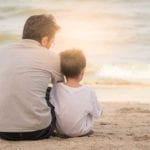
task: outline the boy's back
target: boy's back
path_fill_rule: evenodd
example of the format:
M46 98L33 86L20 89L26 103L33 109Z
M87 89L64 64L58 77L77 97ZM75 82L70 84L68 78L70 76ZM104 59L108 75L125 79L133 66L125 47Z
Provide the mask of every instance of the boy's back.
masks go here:
M54 86L51 92L51 102L54 106L57 120L56 126L59 133L70 136L80 136L88 133L92 128L92 120L93 116L96 117L100 116L101 112L101 109L96 97L94 90L87 86L71 87L68 86L63 83L59 83L55 85Z

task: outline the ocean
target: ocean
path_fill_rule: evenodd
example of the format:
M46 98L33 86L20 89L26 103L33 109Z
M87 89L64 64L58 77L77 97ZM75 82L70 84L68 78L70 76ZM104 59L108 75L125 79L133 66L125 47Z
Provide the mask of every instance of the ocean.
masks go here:
M115 83L119 82L132 83L139 83L150 84L150 13L150 1L146 0L67 0L4 0L0 0L0 45L8 44L8 43L19 40L21 37L23 26L28 17L35 14L48 13L54 15L58 24L62 27L56 36L55 45L51 50L60 51L71 48L78 48L83 50L87 58L87 68L85 78L85 82L91 83L92 82L96 83L101 82L111 82Z

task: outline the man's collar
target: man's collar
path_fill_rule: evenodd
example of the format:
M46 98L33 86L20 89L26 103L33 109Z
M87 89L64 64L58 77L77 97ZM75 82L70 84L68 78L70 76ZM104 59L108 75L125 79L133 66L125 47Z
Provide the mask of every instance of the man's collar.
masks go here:
M28 45L34 45L41 46L41 45L38 41L30 39L23 39L20 41Z

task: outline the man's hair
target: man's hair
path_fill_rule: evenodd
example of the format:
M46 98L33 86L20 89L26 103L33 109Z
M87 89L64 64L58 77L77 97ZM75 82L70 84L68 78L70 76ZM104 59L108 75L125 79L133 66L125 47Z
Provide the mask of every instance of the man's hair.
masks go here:
M40 15L34 15L29 17L26 22L24 26L23 33L23 34L22 38L25 39L31 39L35 40L39 42L41 42L42 37L47 36L50 40L54 38L56 32L60 27L56 24L55 19L52 15L48 15L42 14Z
M60 53L61 63L61 69L62 75L63 73L65 77L66 75L66 78L75 78L79 76L83 68L84 69L86 66L86 59L82 51L77 49L69 49L71 50L66 50Z

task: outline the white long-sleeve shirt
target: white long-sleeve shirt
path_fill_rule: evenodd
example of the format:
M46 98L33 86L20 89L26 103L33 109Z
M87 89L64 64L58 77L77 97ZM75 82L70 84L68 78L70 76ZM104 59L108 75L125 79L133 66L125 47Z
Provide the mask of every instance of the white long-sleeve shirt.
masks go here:
M60 73L60 63L59 56L43 47L37 41L31 40L23 40L18 43L1 48L0 49L0 132L26 132L39 130L45 128L49 126L51 122L51 118L50 109L47 105L45 98L45 95L48 84L50 78L52 79L53 83L63 79Z
M94 90L87 86L81 86L76 88L70 87L66 85L63 83L59 83L54 85L51 92L51 97L50 102L54 105L55 109L56 117L56 122L57 130L60 134L64 134L70 136L78 136L83 135L89 132L92 128L92 118L94 117L98 117L102 114L101 113L102 110L98 101L95 93Z

